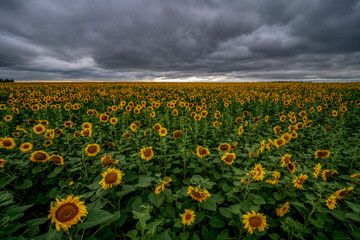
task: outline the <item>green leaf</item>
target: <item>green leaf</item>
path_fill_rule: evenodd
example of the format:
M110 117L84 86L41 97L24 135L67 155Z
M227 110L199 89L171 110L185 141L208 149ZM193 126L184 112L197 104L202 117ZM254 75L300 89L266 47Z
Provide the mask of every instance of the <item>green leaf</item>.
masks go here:
M217 206L216 201L212 198L210 198L205 201L201 203L201 205L204 209L212 211L216 211L217 210Z
M165 199L165 197L163 193L161 193L158 195L157 195L152 192L151 192L148 197L150 202L156 206L158 209L164 201Z
M230 218L232 217L232 213L230 209L228 208L220 207L219 210L222 216L227 217L225 218Z
M190 179L191 184L196 185L198 185L202 180L203 182L203 177L199 175L193 175Z
M229 208L230 211L236 215L240 214L241 212L241 206L239 205L231 205Z
M290 202L290 205L292 205L296 207L306 208L305 207L305 205L303 203L299 202Z
M135 185L135 186L144 188L152 185L152 181L156 180L155 179L154 177L150 177L144 176L146 177L143 177L139 179L139 183Z
M29 226L36 226L44 224L47 220L48 222L48 218L44 217L45 218L39 218L33 219L26 221L26 224Z
M15 185L14 188L17 189L25 189L30 188L33 184L33 182L29 179L25 179L22 185Z
M40 165L35 167L34 167L31 172L33 173L31 174L36 174L45 170L46 168L47 170L47 166L45 165Z
M360 205L349 201L346 201L347 205L356 213L360 213Z
M166 231L164 232L163 232L158 235L157 236L156 240L172 240L168 232Z
M64 168L64 165L57 167L49 174L48 174L47 178L53 178L57 176Z
M344 212L336 210L334 210L330 212L333 216L341 221L346 221L345 214Z
M359 214L355 213L347 213L346 212L345 217L355 221L360 222L360 218Z
M104 222L112 218L114 215L107 211L101 209L93 208L94 209L89 209L87 218L86 219L84 222L79 224L78 227L82 229L88 229L95 226L99 225Z
M210 220L210 225L215 228L220 228L224 227L225 223L223 219L218 215L213 216Z
M136 230L132 230L128 232L125 236L129 237L130 239L135 240L139 239L141 238L137 237L138 231Z
M227 240L232 239L229 235L229 231L230 230L226 229L224 230L217 236L217 240Z
M157 228L161 223L160 221L157 221L149 223L147 227L148 229L147 235L153 236L156 232L157 234Z
M13 213L24 212L33 206L35 204L29 204L31 205L18 206L14 205L8 208L6 212L9 213Z
M14 200L14 196L10 193L6 191L1 191L0 194L0 207L8 206L9 205L14 203L13 198Z
M46 235L46 240L60 240L62 239L63 231L58 231L55 229L51 229Z

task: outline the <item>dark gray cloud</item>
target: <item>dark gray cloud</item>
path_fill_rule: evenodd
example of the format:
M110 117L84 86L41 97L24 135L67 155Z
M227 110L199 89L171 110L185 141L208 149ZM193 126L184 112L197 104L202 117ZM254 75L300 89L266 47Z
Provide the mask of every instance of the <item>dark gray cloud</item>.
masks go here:
M279 80L284 79L301 80L360 80L360 1L312 0L291 1L283 0L235 0L231 1L211 0L198 1L194 0L175 1L159 0L125 0L121 1L71 0L56 1L44 0L14 0L0 2L0 77L7 77L22 80L64 80L68 79L89 80L174 80L179 79L202 80Z

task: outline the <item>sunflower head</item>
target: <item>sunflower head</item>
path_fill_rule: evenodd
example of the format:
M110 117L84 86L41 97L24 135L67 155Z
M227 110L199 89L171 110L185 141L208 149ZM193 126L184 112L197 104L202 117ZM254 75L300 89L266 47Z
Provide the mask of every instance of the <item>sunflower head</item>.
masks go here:
M166 136L168 132L166 128L165 127L161 127L158 132L159 132L159 135L162 136Z
M122 179L122 173L120 170L113 168L109 168L104 172L102 174L103 178L99 183L105 190L108 188L112 188L112 187L120 184Z
M208 149L201 146L198 146L196 150L197 154L198 157L203 158L208 155L210 155L210 151Z
M36 151L31 154L30 159L33 162L44 162L48 161L50 157L48 153L44 151Z
M89 156L96 156L100 151L100 146L97 144L88 144L86 148L85 149L86 154Z
M49 220L51 217L51 223L55 223L56 228L57 232L61 230L61 228L67 231L72 225L76 225L80 220L82 222L81 217L87 216L88 212L87 213L87 208L82 201L79 200L81 196L73 198L72 194L66 199L56 199L56 203L55 206L52 202L50 212L48 216Z
M193 211L190 209L185 209L184 215L183 213L181 216L181 220L182 218L181 222L183 225L187 225L190 226L195 220L196 215L195 215L194 211Z
M232 165L236 157L235 153L230 153L226 152L221 158L221 159L224 163L228 165Z
M0 159L0 168L4 168L6 163L8 162L4 159Z
M174 131L173 133L173 137L176 141L182 134L182 131L178 130L179 131Z
M50 160L55 164L58 165L64 165L64 160L62 156L58 155L51 155L49 159Z
M212 196L211 195L206 189L200 190L196 187L189 186L187 194L189 194L191 197L193 199L200 202L208 200L206 199Z
M244 228L247 229L248 229L248 233L253 234L253 232L256 228L257 229L260 231L264 231L268 226L267 222L266 221L266 216L260 213L255 213L253 210L252 212L248 212L242 216L243 220L244 225L245 224Z
M290 206L289 202L285 202L285 204L281 207L276 209L276 212L277 216L281 217L283 216L290 211Z
M154 153L152 149L152 146L148 147L146 147L142 148L140 152L141 156L141 159L148 161L151 160L151 159L154 155Z
M223 151L227 152L230 151L231 147L231 145L227 143L223 143L219 145L218 150L219 151Z
M1 138L0 145L1 147L9 150L14 148L16 145L16 144L13 138L9 138L8 137L4 138Z
M314 154L316 159L324 159L329 157L330 153L330 151L326 150L317 150Z
M103 167L110 167L120 162L118 161L120 160L113 161L112 159L112 155L105 155L107 156L103 156L101 159L101 163Z

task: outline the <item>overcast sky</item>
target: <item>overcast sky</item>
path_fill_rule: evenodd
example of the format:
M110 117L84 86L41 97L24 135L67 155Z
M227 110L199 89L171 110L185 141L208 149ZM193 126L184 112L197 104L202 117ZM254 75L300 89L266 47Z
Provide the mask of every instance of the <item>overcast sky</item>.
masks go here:
M210 0L183 0L179 1L161 0L60 0L0 0L0 78L12 78L16 80L110 80L133 81L137 80L174 81L198 81L202 80L217 81L301 80L351 81L360 79L360 1L354 0Z

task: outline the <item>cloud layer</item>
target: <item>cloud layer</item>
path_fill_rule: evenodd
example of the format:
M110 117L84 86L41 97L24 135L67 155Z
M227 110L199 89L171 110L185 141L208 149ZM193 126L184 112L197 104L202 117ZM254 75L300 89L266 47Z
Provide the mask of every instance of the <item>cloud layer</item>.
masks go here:
M251 0L235 1L207 0L202 1L190 0L178 1L156 0L151 1L143 0L104 1L88 0L71 1L27 0L28 1L14 0L0 2L0 77L14 78L16 80L57 80L61 79L96 80L154 80L185 79L230 81L240 80L360 80L360 2L356 0L337 1L333 0L309 0L293 1Z

